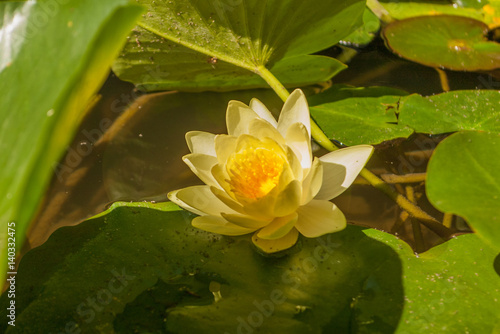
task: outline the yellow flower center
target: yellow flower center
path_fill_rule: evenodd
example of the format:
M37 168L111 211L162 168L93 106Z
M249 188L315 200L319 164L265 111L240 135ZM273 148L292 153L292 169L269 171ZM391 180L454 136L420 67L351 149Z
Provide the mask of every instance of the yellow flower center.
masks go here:
M268 194L278 183L286 160L283 150L274 141L257 141L257 143L249 143L229 157L226 167L230 178L229 182L231 189L237 196L253 200L261 198Z

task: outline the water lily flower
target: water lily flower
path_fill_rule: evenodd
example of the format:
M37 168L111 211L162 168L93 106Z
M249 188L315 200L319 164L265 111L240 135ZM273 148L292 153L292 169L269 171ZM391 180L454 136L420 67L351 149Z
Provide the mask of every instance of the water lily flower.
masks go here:
M286 101L277 122L263 103L256 99L251 100L249 107L240 101L229 101L226 117L228 134L215 135L207 132L194 131L186 133L186 140L191 153L183 157L184 161L206 185L193 186L168 193L169 199L181 207L198 215L192 222L193 226L209 232L233 236L253 233L252 241L261 250L268 253L278 252L294 245L297 241L299 233L308 238L312 238L341 230L346 226L345 216L331 200L349 187L367 162L373 151L373 146L361 145L337 150L313 159L311 148L311 126L309 110L306 98L301 90L295 90Z

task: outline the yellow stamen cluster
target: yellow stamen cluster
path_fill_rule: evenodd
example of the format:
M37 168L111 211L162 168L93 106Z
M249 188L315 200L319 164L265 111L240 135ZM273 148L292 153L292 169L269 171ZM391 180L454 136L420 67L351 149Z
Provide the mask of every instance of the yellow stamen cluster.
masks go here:
M265 196L277 185L282 172L285 159L282 154L279 154L273 146L262 143L262 146L257 147L253 146L247 147L233 154L228 160L227 167L227 171L230 178L228 181L231 187L231 191L237 196L252 200L256 200Z

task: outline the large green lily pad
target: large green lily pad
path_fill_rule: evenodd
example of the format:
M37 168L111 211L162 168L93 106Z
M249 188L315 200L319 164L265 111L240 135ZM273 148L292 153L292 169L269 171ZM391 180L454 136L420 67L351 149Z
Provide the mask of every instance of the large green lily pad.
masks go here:
M140 90L151 91L169 90L194 91L210 90L215 91L225 91L246 88L246 89L268 87L267 83L256 74L245 69L193 50L154 34L140 27L136 27L130 36L121 56L114 62L113 71L123 80L133 82ZM289 57L277 62L271 69L272 73L286 86L294 87L326 81L339 72L347 67L339 61L330 57L306 55Z
M399 122L412 128L417 132L424 133L436 134L452 132L463 130L470 130L487 131L500 133L500 92L493 90L475 90L473 91L454 91L433 96L425 97L418 95L412 95L402 100L400 104L400 109Z
M293 67L304 67L299 70L312 73L310 78L306 75L301 75L302 84L334 75L342 66L336 61L330 61L326 67L326 60L319 58L310 58L306 65L293 56L302 56L317 52L335 44L342 38L348 35L361 25L364 8L364 0L333 1L315 0L306 2L297 0L269 0L264 3L258 0L242 1L197 1L193 0L163 1L138 0L148 9L140 24L139 35L133 33L122 56L114 67L120 76L148 89L156 85L158 89L173 86L180 83L182 89L213 89L223 81L228 80L224 87L241 88L256 87L256 81L261 87L263 82L248 74L240 76L241 71L233 69L236 66L261 75L263 66L270 68L278 61L287 58L287 66L280 65L281 69ZM141 69L144 65L151 66L154 75L145 83ZM162 38L202 54L196 55L172 44L164 42ZM295 76L292 81L288 78L280 78L287 84L297 84L299 77ZM250 78L251 82L247 85L238 86ZM187 68L189 64L196 65L191 69ZM179 82L186 79L193 82ZM162 70L166 65L170 70ZM224 62L234 65L222 64Z
M445 212L450 212L464 217L473 229L482 238L498 249L500 249L500 135L486 132L459 132L449 137L438 145L429 163L426 188L429 199L439 209Z
M320 333L324 332L395 333L419 333L431 330L437 325L457 331L489 332L498 320L500 278L493 268L495 254L474 235L462 236L417 257L407 244L393 236L379 231L349 226L344 231L314 239L301 239L296 246L280 257L266 257L256 252L248 236L229 238L190 228L192 215L169 203L116 203L107 212L75 227L66 227L56 231L44 245L28 253L22 260L17 277L17 314L16 327L8 327L7 333L29 333L73 331L109 333L114 332L231 333L258 330L265 333ZM0 307L6 307L9 299L4 294L0 300ZM456 314L460 314L461 323L456 321ZM429 313L429 307L439 311Z
M7 222L15 222L17 247L20 252L28 222L36 210L40 199L50 179L54 165L66 149L81 118L86 105L108 74L110 65L118 53L141 11L139 6L130 4L128 0L92 1L71 0L57 3L48 1L0 2L0 51L0 89L2 93L0 100L0 156L0 192L2 196L0 203L0 281L3 281L6 266Z
M389 49L399 56L428 66L459 70L473 71L480 70L492 70L500 67L500 44L487 40L488 27L484 22L465 17L448 15L439 16L427 16L415 17L391 23L383 30L383 36Z

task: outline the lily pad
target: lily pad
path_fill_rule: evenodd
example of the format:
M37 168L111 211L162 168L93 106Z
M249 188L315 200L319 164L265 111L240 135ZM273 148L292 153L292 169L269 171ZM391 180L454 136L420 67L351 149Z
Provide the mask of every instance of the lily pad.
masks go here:
M368 44L376 37L377 33L381 27L379 18L370 10L366 8L363 14L363 25L356 30L348 36L344 38L342 38L341 43L346 45L350 45L359 46Z
M445 68L455 70L475 71L480 70L492 70L500 67L500 44L487 40L488 26L480 21L465 17L446 15L430 16L415 17L391 23L383 30L383 36L389 49L399 56L428 66Z
M207 89L212 89L224 80L229 79L229 83L223 86L231 85L236 86L250 77L240 77L240 70L234 71L234 67L221 63L225 62L261 75L265 66L270 68L281 59L310 54L322 50L335 44L342 38L348 35L361 25L364 8L364 0L350 0L341 2L316 0L305 2L297 0L270 0L264 4L258 0L226 2L222 1L197 1L193 0L161 1L139 0L148 9L139 26L150 33L138 36L136 32L132 35L122 56L115 67L118 73L137 84L145 84L140 73L141 57L149 60L142 60L147 66L153 57L153 71L158 78L147 81L148 85L161 84L165 81L178 81L186 76L186 67L190 62L195 64L190 80L203 78L201 83L182 83L184 87L190 85L200 90L207 83ZM309 58L309 63L287 61L287 66L305 66L300 71L309 71L313 73L305 83L317 78L331 77L339 68L339 64L331 61L327 67L337 66L334 71L325 71L325 60L320 58ZM184 52L183 48L175 47L170 43L162 43L163 38L202 54L198 55ZM159 65L161 70L162 62L169 64L171 70L166 70L171 77L157 74L163 72L154 70ZM287 84L296 84L298 76L291 81L287 79ZM187 64L183 64L183 54L187 56ZM249 87L256 87L254 83L250 83Z
M113 66L113 71L123 80L134 83L140 90L151 91L169 90L196 91L210 90L215 91L225 91L244 88L248 89L268 87L267 83L256 74L245 69L198 52L181 45L158 36L140 27L136 27L130 36L120 58L116 60ZM286 58L277 62L271 69L272 73L286 86L294 87L326 81L339 72L347 67L339 61L329 57L308 55L303 55Z
M333 84L330 88L320 93L308 97L308 102L309 106L314 106L339 101L345 99L359 97L359 98L368 97L379 97L391 95L394 96L405 96L409 94L405 91L397 88L380 86L359 87L343 84Z
M480 8L476 6L461 6L457 4L426 2L382 2L383 7L387 10L390 16L395 19L401 20L413 17L426 16L447 15L460 16L472 18L493 26L495 23L497 16L494 9L491 5L487 4Z
M28 222L35 212L53 171L53 167L67 147L90 99L106 78L111 64L121 48L126 37L141 12L141 8L124 0L100 1L96 0L88 1L73 0L61 2L0 2L0 89L2 93L0 100L0 154L2 158L0 164L0 192L2 196L0 203L0 254L0 282L6 271L7 222L15 222L17 251L20 251Z
M463 130L470 130L487 131L500 133L500 92L493 90L476 90L472 91L454 91L433 96L427 97L423 97L419 95L412 95L402 100L400 104L400 109L399 122L412 128L417 132L423 133L436 134L453 132Z
M494 247L500 250L500 135L486 132L460 132L450 136L438 145L429 163L426 186L426 191L431 202L441 211L454 213L465 218L475 232Z
M196 333L247 332L252 331L298 333L345 332L352 330L362 333L415 333L432 329L436 324L458 331L489 332L498 319L500 278L493 268L495 254L474 235L462 236L417 257L407 244L393 236L379 231L349 225L344 231L313 239L304 238L293 248L281 256L265 257L257 253L248 237L229 238L193 229L189 224L193 216L169 203L115 203L108 211L75 227L66 227L56 231L44 245L26 254L18 270L16 298L18 303L16 327L9 327L5 333L16 332L31 333L80 330L84 332L118 332L124 328L142 332ZM5 293L0 300L0 306L5 307L9 301ZM437 308L440 312L429 312L429 306ZM456 321L456 313L461 315L461 322Z
M339 141L347 145L370 144L377 144L389 140L401 137L407 137L413 133L412 129L406 126L399 124L396 113L401 96L383 96L381 97L348 98L336 102L321 104L310 108L312 116L328 137Z

